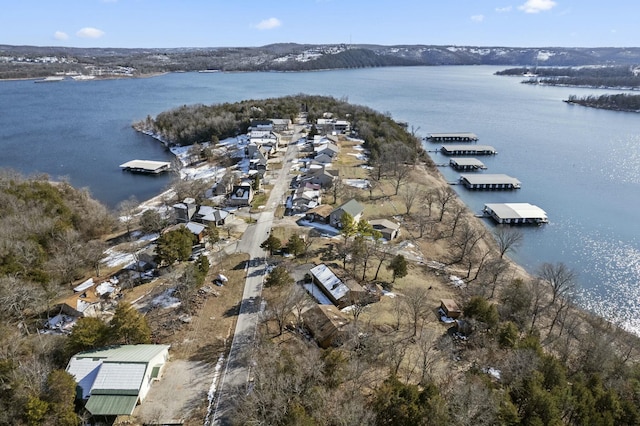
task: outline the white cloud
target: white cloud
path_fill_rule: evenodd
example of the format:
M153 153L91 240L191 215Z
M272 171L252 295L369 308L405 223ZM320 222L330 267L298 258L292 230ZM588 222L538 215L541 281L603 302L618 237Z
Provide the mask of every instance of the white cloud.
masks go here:
M471 20L475 22L482 22L484 19L484 15L480 14L481 15L475 15L471 16Z
M69 37L67 33L60 31L56 31L54 34L54 38L57 40L67 40Z
M75 34L79 37L84 38L98 38L102 37L105 33L101 30L96 28L88 27L86 27L81 29Z
M281 26L282 24L280 20L272 17L273 18L266 19L257 24L255 27L256 28L260 30L268 30L276 28Z
M494 10L498 13L507 13L511 11L512 10L512 6L507 6L505 7L499 7Z
M558 4L552 0L527 0L524 4L518 7L518 9L523 11L526 13L537 13L549 10L556 6Z

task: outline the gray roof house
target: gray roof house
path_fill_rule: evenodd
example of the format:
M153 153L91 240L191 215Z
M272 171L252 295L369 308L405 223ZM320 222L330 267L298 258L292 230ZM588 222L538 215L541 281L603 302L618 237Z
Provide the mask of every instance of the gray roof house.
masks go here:
M325 143L314 148L314 152L318 155L325 154L330 157L334 158L338 155L339 151L339 147L336 145L332 143Z
M321 168L308 173L300 178L299 182L304 185L308 183L320 185L323 188L328 188L332 186L334 181L338 176L338 170L331 170L331 171Z
M200 206L194 217L194 220L208 226L211 225L215 226L219 226L224 225L226 219L230 213L227 211L219 209L209 206Z
M94 416L108 416L131 415L136 405L144 400L154 380L159 380L162 370L168 359L169 345L123 345L82 352L74 355L69 362L65 370L75 378L80 398L86 401L85 408Z
M359 221L364 211L364 207L354 199L352 199L333 210L330 215L329 220L329 224L337 228L341 228L341 223L342 215L346 213L350 214L353 218L355 222Z
M185 223L191 220L196 211L197 207L194 198L186 198L182 203L178 203L173 205L174 212L179 223L180 222Z

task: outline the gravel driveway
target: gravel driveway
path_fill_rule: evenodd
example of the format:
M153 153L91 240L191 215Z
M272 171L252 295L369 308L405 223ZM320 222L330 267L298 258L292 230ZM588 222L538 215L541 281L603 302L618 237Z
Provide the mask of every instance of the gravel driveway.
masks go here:
M207 393L211 385L211 381L214 376L215 364L208 364L198 361L170 360L166 366L159 381L152 384L151 388L142 404L136 407L134 414L141 422L150 424L177 423L187 418L191 411L201 405L207 398Z

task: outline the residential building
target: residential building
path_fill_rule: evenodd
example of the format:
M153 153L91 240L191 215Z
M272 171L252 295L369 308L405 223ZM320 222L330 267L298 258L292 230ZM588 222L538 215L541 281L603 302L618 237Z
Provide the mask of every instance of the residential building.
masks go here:
M343 308L361 300L366 300L366 290L361 287L358 283L352 280L341 280L326 264L320 264L310 269L310 274L313 282L331 302L339 308Z
M143 402L150 388L153 381L158 380L169 357L169 345L123 345L82 352L73 356L67 366L66 371L72 375L76 381L80 398L86 402L85 407L93 416L106 416L131 415L136 405Z
M242 185L234 185L233 189L229 196L228 201L229 206L249 206L253 199L254 193L253 188L249 185L244 184Z
M302 314L302 318L305 325L321 348L326 348L339 345L346 340L349 322L349 317L343 313L333 305L316 305Z
M337 228L341 228L342 226L341 222L343 214L346 213L350 214L353 218L355 222L358 222L361 218L364 211L364 207L354 199L351 199L335 209L331 213L329 219L329 224Z

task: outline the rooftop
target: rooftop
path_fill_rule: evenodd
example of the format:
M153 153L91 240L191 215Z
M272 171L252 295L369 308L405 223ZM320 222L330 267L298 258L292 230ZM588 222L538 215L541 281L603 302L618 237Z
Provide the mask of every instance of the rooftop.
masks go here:
M538 219L547 220L547 213L542 209L534 205L527 203L489 203L485 205L485 210L489 210L499 218L502 219Z

